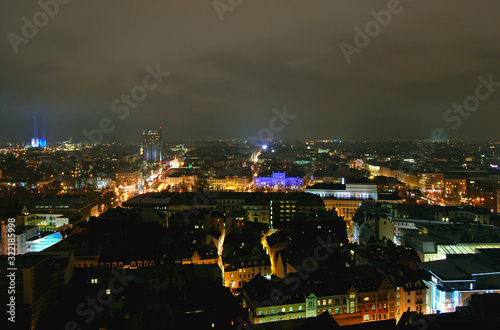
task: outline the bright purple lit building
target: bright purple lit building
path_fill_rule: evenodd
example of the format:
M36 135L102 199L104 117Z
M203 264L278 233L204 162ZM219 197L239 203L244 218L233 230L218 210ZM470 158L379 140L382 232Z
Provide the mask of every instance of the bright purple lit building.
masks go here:
M294 177L287 177L285 172L272 172L272 177L254 177L254 189L282 190L290 190L294 191L297 190L302 190L304 187L304 178Z

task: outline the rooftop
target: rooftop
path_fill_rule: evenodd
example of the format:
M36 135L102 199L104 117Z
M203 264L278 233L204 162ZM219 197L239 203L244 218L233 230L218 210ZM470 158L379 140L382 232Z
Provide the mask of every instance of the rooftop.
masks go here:
M123 203L122 205L126 207L127 206L153 205L167 205L170 203L171 197L167 197L166 195L159 193L146 193L148 194L143 194L132 198Z
M450 255L447 256L447 259L422 263L418 264L420 268L427 270L431 272L444 281L469 280L473 281L475 276L485 275L495 273L500 273L500 265L497 258L491 258L491 255L496 256L499 254L487 250L487 253Z
M87 207L93 203L92 201L81 195L50 195L33 201L33 207L37 209L50 208L70 208L70 209Z

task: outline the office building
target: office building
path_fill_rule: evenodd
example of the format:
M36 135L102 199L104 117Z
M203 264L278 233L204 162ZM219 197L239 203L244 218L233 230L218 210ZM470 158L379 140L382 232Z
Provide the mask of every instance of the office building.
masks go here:
M116 185L120 190L127 191L134 191L138 190L141 179L141 173L140 168L134 167L129 167L121 169L116 172Z
M143 142L142 147L144 159L149 163L163 162L162 149L162 129L161 125L159 130L155 130L143 131Z

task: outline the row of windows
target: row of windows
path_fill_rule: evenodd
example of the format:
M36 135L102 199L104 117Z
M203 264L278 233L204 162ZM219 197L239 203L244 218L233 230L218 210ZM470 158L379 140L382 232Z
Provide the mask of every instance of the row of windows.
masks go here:
M240 280L242 277L245 278L247 277L247 274L245 273L241 274L240 272L239 276ZM248 277L249 278L253 278L255 275L255 273L251 273L251 275L249 272ZM233 273L231 273L231 278L233 278Z
M318 314L320 314L326 311L328 311L329 314L332 314L332 311L335 314L341 314L341 313L345 314L347 311L347 309L345 308L341 309L339 308L331 309L331 308L327 310L327 309L318 310Z
M258 270L258 271L265 270L267 270L267 266L261 267L259 265ZM242 272L246 272L247 269L241 269L241 267L238 271L241 273ZM257 271L257 267L252 267L251 271L253 272ZM231 274L231 277L233 277L233 274ZM248 269L249 271L251 270L249 269Z
M341 301L339 297L334 299L320 299L316 301L316 306L339 305ZM396 306L399 307L401 302L397 301L396 303L392 302L388 304L389 303L378 303L378 311L387 310L388 306L390 310L394 310ZM370 310L374 311L377 310L377 304L365 305L364 310L366 312ZM362 297L358 297L358 302L361 303L361 300L365 301L370 301L370 296ZM315 304L313 300L309 300L308 303L308 307L311 308L315 307ZM378 297L380 300L384 297L387 301L387 294L383 295L379 295ZM347 298L342 298L342 305L346 305L347 301ZM351 299L355 299L356 294L350 294L349 297ZM351 300L350 304L351 308L354 308L355 302ZM394 299L395 295L391 293L390 298ZM374 301L377 295L372 295ZM400 294L397 294L397 298L400 299ZM412 303L410 299L408 299L408 303ZM326 311L326 309L319 311L321 312ZM327 309L331 313L332 309ZM344 308L344 314L346 309ZM384 319L386 319L386 315Z
M358 303L361 303L362 299L365 302L369 302L370 300L370 296L366 296L364 297L358 297ZM384 300L388 300L388 294L384 294L382 295L378 295L378 299L379 301ZM376 295L372 295L371 298L372 301L375 301L377 297ZM391 294L390 297L392 299L394 299L394 294ZM399 295L398 293L398 297L399 299Z
M69 208L69 206L67 205L50 206L45 205L38 205L34 208Z
M49 222L44 221L40 222L36 222L36 225L39 226L55 226L56 223L54 222ZM33 222L29 222L27 223L33 225Z
M382 303L384 304L378 304L378 310L388 309L387 308L387 303ZM376 309L376 304L372 304L371 309L373 311L377 310ZM364 311L369 311L370 309L369 305L365 305ZM392 302L391 306L394 307L394 305ZM398 301L398 305L399 307L399 303Z
M282 309L275 309L277 310L271 309L269 310L269 314L276 314L289 312L293 312L294 310L293 306L291 306L287 308L285 307L280 308ZM303 310L302 304L301 306L300 304L296 310L295 308L295 311L299 311ZM261 310L259 310L258 315L263 315L263 311Z
M131 267L145 267L154 266L154 260L146 260L144 261L132 261L130 264ZM100 266L105 265L109 268L120 268L124 267L124 263L122 262L115 262L111 263L107 262L108 263L100 263ZM82 267L90 267L95 266L91 263L87 264L88 263L84 263L83 262Z
M247 264L249 266L253 265L252 264L252 261L248 261ZM254 266L255 264L255 267L258 263L258 262L256 259L253 263ZM261 260L261 264L263 265L265 264L265 260ZM241 262L241 266L243 267L245 266L245 262Z
M356 207L356 208L360 205L358 204L360 203L356 202L351 204L340 203L336 203L332 204L335 206L342 207Z
M363 320L364 321L375 321L376 319L376 314L371 314L371 319L369 314L365 314ZM388 315L387 313L382 313L378 314L378 320L382 320L382 319L386 320ZM393 316L390 318L394 318L394 316ZM399 315L399 311L398 309L398 313ZM394 314L393 312L392 314Z
M333 299L327 299L329 300L323 299L322 301L320 300L317 301L317 306L319 306L324 305L322 306L331 305L340 305L340 298L337 298ZM342 298L342 305L346 305L347 300L346 298Z
M36 219L42 219L47 220L47 217L47 216L38 216L37 214ZM50 216L51 217L48 217L50 221L51 220L56 220L56 217L54 216Z
M272 317L269 320L269 322L279 321L283 321L285 320L285 316L280 316L276 317L276 319ZM299 315L298 314L297 319L299 319L303 318L303 315ZM263 323L267 321L260 319L262 320L258 320L259 323ZM293 319L293 316L291 314L288 319L291 320Z

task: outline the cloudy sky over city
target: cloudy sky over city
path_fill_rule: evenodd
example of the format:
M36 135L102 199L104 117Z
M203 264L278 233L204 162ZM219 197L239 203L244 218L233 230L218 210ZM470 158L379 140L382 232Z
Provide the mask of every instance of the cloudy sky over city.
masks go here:
M45 9L36 1L3 0L0 4L0 142L28 142L32 134L32 115L46 121L46 137L50 143L72 137L76 140L84 139L83 131L101 130L105 141L140 142L142 130L163 127L165 139L243 138L257 135L275 116L274 108L296 115L275 137L306 139L376 140L381 139L427 139L437 127L454 139L500 139L500 19L500 1L490 1L392 1L276 0L218 1L207 0L161 1L64 1L56 7L48 0ZM158 69L163 73L154 77L150 73ZM104 118L106 129L99 128Z

